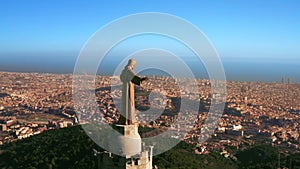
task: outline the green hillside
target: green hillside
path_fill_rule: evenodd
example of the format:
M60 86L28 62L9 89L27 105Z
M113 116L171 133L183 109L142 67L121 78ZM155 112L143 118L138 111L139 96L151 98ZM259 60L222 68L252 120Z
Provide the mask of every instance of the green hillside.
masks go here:
M93 153L93 149L97 149L99 152L103 150L92 141L91 141L80 126L79 126L56 130L50 130L42 133L42 134L25 139L17 141L0 146L0 168L6 169L11 168L13 169L22 168L43 168L47 169L56 168L78 168L86 169L91 168L96 168L97 164L97 160ZM273 168L276 164L277 150L270 146L265 145L261 146L257 146L237 153L238 161L234 161L226 158L216 153L212 153L205 155L196 155L193 150L193 146L183 142L181 142L174 148L164 153L154 157L154 164L158 166L159 169L165 169L169 168L176 169L217 169L221 168L225 169L246 168L262 168L260 167ZM293 160L290 161L291 157L282 155L282 165L296 167L300 163L296 163L300 160L299 155L293 155Z

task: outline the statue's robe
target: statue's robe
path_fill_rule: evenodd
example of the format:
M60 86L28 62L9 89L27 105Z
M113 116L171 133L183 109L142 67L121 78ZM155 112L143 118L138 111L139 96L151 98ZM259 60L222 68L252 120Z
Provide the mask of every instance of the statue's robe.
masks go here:
M125 67L120 76L122 83L123 81L122 92L122 100L121 115L119 120L119 124L124 125L130 125L135 123L136 121L135 106L135 102L134 85L140 85L142 80L140 79L142 78L138 77L128 66L126 67ZM123 116L124 114L125 116L125 117Z

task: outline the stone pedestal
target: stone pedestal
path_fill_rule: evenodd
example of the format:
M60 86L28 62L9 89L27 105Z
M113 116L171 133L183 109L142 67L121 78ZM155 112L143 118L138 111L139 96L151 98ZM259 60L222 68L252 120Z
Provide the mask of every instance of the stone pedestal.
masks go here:
M124 156L121 157L108 152L101 153L99 157L99 163L101 168L110 169L110 168L117 169L152 169L152 155L153 147L147 148L151 151L147 151L145 147L142 148L142 143L141 138L138 132L138 124L134 124L130 125L117 125L115 130L120 131L121 135L113 140L109 138L108 142L109 142L110 149L114 150L114 152L118 152Z

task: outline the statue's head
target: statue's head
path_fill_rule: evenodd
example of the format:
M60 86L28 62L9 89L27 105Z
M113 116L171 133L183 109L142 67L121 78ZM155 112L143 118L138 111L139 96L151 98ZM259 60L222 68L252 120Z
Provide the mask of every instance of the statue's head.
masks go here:
M128 62L127 66L131 68L132 69L135 67L136 63L137 62L133 59L129 59Z

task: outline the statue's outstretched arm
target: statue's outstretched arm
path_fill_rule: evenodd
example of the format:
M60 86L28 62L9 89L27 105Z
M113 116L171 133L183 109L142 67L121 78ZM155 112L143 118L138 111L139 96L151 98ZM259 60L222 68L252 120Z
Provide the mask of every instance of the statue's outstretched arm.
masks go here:
M140 86L141 82L144 82L142 81L148 80L148 77L144 77L142 78L138 76L135 75L131 81L133 83Z

